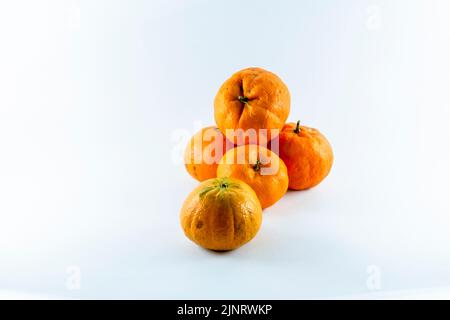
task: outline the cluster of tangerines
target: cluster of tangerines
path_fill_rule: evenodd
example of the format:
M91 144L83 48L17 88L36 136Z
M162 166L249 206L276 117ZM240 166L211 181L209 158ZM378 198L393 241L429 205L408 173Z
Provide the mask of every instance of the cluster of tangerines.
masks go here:
M290 110L290 94L288 88L278 76L271 72L258 68L247 68L236 73L223 83L215 98L214 111L217 127L206 127L193 136L185 150L185 166L190 175L201 182L199 186L193 190L185 201L181 210L180 218L182 227L186 236L198 245L211 250L223 251L235 249L251 240L257 234L262 222L262 210L276 203L289 190L303 190L316 186L329 174L333 161L333 153L329 142L318 130L295 123L286 123Z

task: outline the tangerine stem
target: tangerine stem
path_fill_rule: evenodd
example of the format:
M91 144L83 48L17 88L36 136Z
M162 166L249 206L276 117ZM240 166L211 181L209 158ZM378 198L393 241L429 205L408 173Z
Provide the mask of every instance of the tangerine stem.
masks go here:
M253 167L253 168L255 171L259 171L260 170L260 166L261 164L258 158L256 162L256 163Z
M240 102L245 104L246 103L249 101L248 97L242 96L238 96L238 99Z

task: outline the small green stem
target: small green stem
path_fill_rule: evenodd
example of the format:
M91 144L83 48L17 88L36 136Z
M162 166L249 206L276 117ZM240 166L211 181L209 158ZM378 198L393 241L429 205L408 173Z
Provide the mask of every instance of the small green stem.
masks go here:
M221 189L226 189L228 186L229 185L225 182L222 182L219 187Z
M300 131L300 120L298 120L296 126L295 130L294 128L294 133L298 134Z
M250 100L246 97L242 96L238 96L238 100L242 103L244 103L244 104L248 102Z
M253 168L255 171L259 171L261 167L261 164L258 158L256 162L256 163L253 167Z

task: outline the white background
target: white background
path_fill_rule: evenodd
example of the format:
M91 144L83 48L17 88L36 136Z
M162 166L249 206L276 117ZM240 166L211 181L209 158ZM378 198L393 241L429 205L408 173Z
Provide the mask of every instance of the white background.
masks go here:
M0 6L0 292L0 296L91 298L302 298L354 297L436 287L440 296L450 284L449 126L450 112L450 26L448 1L391 0L229 1L40 1L1 1ZM264 213L263 226L254 241L233 252L222 254L202 250L186 239L178 223L179 210L186 196L197 184L177 161L188 137L200 127L213 124L213 98L221 83L238 69L255 65L276 72L290 88L292 99L290 120L318 128L328 137L335 151L335 164L329 177L317 188L304 192L292 192Z

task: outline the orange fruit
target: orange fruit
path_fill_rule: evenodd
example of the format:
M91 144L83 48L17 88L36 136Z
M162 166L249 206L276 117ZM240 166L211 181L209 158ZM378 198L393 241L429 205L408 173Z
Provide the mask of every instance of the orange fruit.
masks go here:
M285 163L288 169L289 181L289 189L300 190L307 189L318 185L330 172L334 158L332 148L327 139L317 130L306 126L302 126L298 123L287 123L282 130L279 136L279 156Z
M238 145L253 143L258 144L262 144L266 143L276 136L285 123L290 111L290 94L288 88L278 76L273 73L260 68L247 68L236 73L223 83L218 92L214 100L215 120L221 132L225 134L229 140Z
M262 208L266 208L277 202L287 191L289 182L288 179L287 169L284 163L276 154L261 146L255 145L244 145L228 150L220 161L217 170L217 177L230 177L239 179L247 183L256 193L260 201Z
M186 169L191 176L199 181L203 181L211 178L215 178L218 164L224 153L233 146L231 142L227 142L227 140L217 127L211 126L202 129L193 136L186 147L184 155L184 161Z
M231 178L214 178L203 182L189 194L182 207L180 215L181 225L186 236L195 243L207 249L222 251L236 249L249 241L257 234L262 222L262 209L258 199L254 191L246 184L239 180Z

